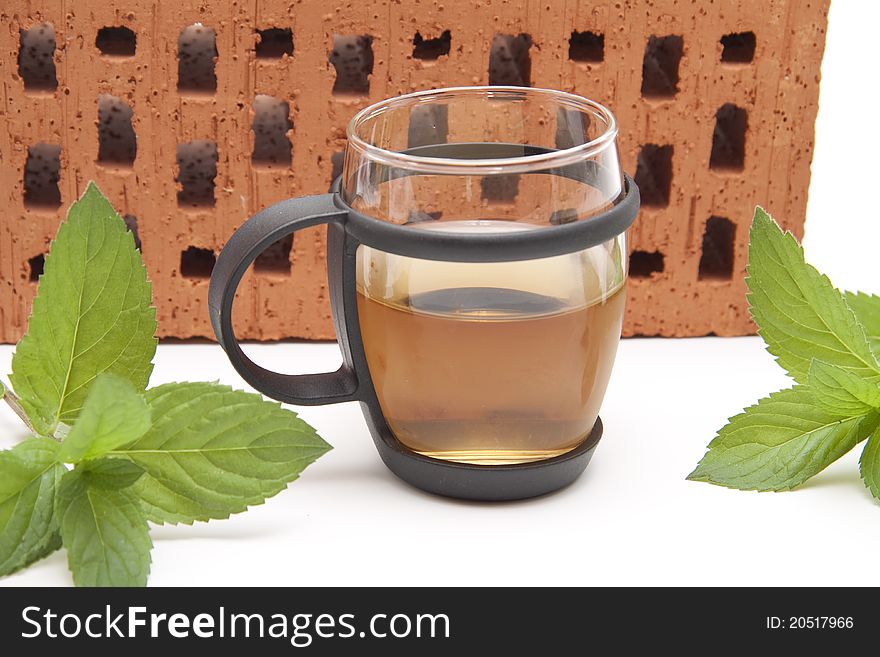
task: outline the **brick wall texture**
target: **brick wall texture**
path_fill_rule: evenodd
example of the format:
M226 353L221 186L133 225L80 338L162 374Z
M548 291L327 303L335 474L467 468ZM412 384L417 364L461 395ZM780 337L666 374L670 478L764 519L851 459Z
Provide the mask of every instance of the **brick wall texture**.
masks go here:
M290 196L325 192L340 164L347 122L361 107L390 96L431 87L498 83L560 88L598 100L617 113L623 168L636 176L644 195L643 209L631 234L632 265L625 333L663 336L732 335L753 332L744 296L747 232L753 206L760 203L800 237L803 229L828 1L728 0L722 2L644 1L388 0L336 4L311 0L268 0L80 2L5 0L0 7L0 200L0 342L14 342L23 333L45 252L67 207L93 178L138 234L151 278L163 337L211 336L205 300L212 260L233 230L255 211ZM280 244L243 280L235 317L239 338L332 338L324 262L325 239L321 228L299 232L292 243Z

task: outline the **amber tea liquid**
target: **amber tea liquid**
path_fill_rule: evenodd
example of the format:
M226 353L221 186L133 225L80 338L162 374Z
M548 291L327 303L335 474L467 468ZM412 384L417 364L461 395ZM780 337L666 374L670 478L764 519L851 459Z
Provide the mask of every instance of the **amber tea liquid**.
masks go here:
M358 308L367 361L382 411L394 435L408 447L429 457L479 464L513 464L548 458L568 452L586 438L594 425L609 378L620 335L625 298L623 275L601 245L588 252L518 263L437 263L370 251L361 255L359 265Z

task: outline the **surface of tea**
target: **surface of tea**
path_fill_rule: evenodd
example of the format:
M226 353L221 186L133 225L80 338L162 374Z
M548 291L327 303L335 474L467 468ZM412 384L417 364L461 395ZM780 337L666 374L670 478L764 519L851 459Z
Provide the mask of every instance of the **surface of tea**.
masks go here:
M602 246L604 257L575 256L504 264L434 263L373 252L364 257L361 283L358 287L358 307L367 360L383 414L397 438L413 450L434 458L481 464L514 464L557 456L577 446L592 430L609 377L620 335L625 296L622 280L603 280L615 289L600 287L595 264L605 265L610 257ZM571 279L580 280L579 294L570 294ZM522 289L507 287L500 284L505 278ZM455 287L442 287L443 280L455 280ZM557 288L560 296L544 293ZM475 285L462 285L461 280L474 281ZM513 273L527 273L520 281ZM527 285L537 275L543 279Z

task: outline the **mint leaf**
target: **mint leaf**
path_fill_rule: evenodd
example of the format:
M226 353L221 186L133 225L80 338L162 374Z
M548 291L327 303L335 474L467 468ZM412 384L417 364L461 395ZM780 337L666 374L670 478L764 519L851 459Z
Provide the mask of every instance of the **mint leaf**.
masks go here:
M873 352L880 357L880 296L859 292L845 292L846 302L855 314L866 333L868 340Z
M803 250L790 233L784 234L767 213L757 207L750 233L748 276L750 310L768 349L798 383L807 383L811 360L816 359L844 369L861 378L871 381L880 381L880 365L869 347L864 331L841 293L834 288L828 279L804 261Z
M102 458L86 462L78 467L81 475L85 477L90 485L100 488L114 490L118 490L130 487L143 475L143 469L131 461L120 458Z
M121 219L95 185L90 183L84 194L71 208L52 245L34 302L27 333L16 348L12 364L12 385L36 430L43 435L52 436L60 423L73 424L80 412L91 384L101 372L110 372L128 380L139 390L143 390L149 379L155 347L156 314L151 305L151 286L132 236Z
M310 426L276 403L263 400L259 395L239 391L214 383L175 383L149 389L146 395L154 417L151 429L134 443L114 454L126 457L146 471L132 489L140 498L150 520L159 523L185 523L224 518L261 503L282 490L308 465L331 448Z
M880 423L880 416L875 412L852 416L817 407L811 390L805 386L796 386L791 389L775 392L731 419L710 444L708 451L688 479L748 490L788 490L800 484L822 470L872 433Z
M63 543L68 555L68 562L76 586L145 586L149 575L151 543L146 517L137 499L130 489L121 490L97 486L86 473L76 469L64 475L58 493L57 510Z
M0 452L0 576L7 575L58 549L59 545L57 526L54 515L55 493L64 469L56 460L59 446L57 442L43 438L34 438L19 444L10 450Z
M814 360L811 365L809 372L809 387L814 395L814 400L817 405L831 412L852 415L857 415L867 413L875 409L880 409L880 385L872 383L860 378L848 370Z
M101 374L95 380L86 399L80 416L65 439L60 451L59 460L68 463L78 463L83 460L95 458L132 442L143 435L150 427L150 411L143 396L137 392L128 381L112 374Z
M880 500L880 429L877 429L869 439L862 453L860 460L860 470L861 476L865 484L871 492L875 499Z

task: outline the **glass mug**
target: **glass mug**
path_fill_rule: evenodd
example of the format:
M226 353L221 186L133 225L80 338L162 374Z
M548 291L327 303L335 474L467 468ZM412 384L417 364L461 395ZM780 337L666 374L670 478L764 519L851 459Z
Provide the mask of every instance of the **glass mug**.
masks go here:
M344 168L331 193L287 200L258 213L235 232L219 256L211 278L209 306L214 332L238 372L256 389L280 401L304 406L359 400L382 459L397 476L427 491L462 498L489 500L518 499L546 493L571 483L584 470L603 431L598 415L621 334L628 260L624 234L639 210L638 188L621 170L616 147L617 122L607 109L587 99L554 90L512 87L464 87L418 92L382 101L359 112L348 124ZM327 223L329 290L335 327L344 362L336 373L281 375L254 364L242 351L232 331L232 304L241 276L263 250L295 230Z

